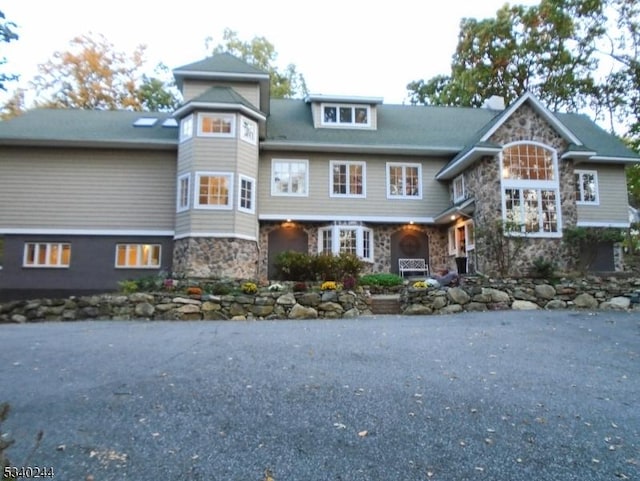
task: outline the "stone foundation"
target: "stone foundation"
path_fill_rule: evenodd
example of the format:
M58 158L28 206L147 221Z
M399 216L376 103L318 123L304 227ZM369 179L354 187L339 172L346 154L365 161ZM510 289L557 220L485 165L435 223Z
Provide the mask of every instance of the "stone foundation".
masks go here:
M187 238L174 241L173 264L174 271L177 275L189 278L246 279L257 279L258 248L256 242L237 238Z

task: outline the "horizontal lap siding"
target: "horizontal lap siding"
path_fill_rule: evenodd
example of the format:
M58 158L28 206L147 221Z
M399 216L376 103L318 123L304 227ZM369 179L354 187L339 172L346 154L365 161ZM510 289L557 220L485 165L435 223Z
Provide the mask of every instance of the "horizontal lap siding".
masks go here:
M175 183L176 167L175 152L105 151L46 149L17 149L4 149L0 155L0 227L7 228L153 230L173 230L175 213Z
M598 174L598 183L599 205L577 205L578 218L578 222L610 224L615 223L627 223L629 220L626 178L624 166L619 165L615 166L582 164L576 169L585 170L596 170Z
M398 216L430 217L438 214L449 206L449 194L446 186L435 180L436 173L444 166L446 161L413 157L383 156L366 156L318 154L309 155L285 153L269 153L261 155L259 177L259 198L260 214L305 215L387 216L391 220ZM273 159L309 159L309 197L271 196L271 164ZM341 198L329 197L330 160L359 161L366 161L366 198ZM387 199L387 179L386 166L387 162L418 163L422 165L423 198L419 200L403 200Z

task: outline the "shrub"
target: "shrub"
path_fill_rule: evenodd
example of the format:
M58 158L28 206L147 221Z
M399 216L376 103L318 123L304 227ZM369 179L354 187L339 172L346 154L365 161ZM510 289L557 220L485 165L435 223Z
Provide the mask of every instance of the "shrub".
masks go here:
M364 265L363 261L356 256L352 254L343 253L337 256L329 254L310 255L304 253L289 251L280 253L276 258L275 265L278 278L283 280L298 281L308 281L338 279L348 276L358 277Z
M126 294L130 294L138 291L139 287L138 283L134 280L124 280L118 282L119 287L122 292Z
M377 273L375 274L368 274L364 276L360 277L359 283L362 285L372 286L389 287L401 285L403 284L403 278L398 275L390 273Z
M294 284L293 289L294 292L306 292L308 289L308 287L306 283L304 282L296 282L298 283Z
M198 296L202 295L202 289L199 287L195 286L191 286L187 288L187 294L189 295Z
M242 292L246 294L254 294L256 293L258 289L256 284L252 282L245 282L241 287Z
M342 284L344 289L350 290L354 289L357 283L356 279L354 276L348 275L343 278Z
M276 277L281 280L295 280L299 281L314 280L315 278L311 264L312 264L312 257L305 253L292 251L285 251L277 255L274 265L276 272Z
M204 285L204 290L214 295L221 296L230 294L232 291L231 287L224 283L219 282L215 283L209 283Z
M338 286L336 282L334 281L324 281L321 286L321 290L337 290Z
M555 262L545 259L541 255L534 260L530 269L531 275L534 277L545 279L549 279L553 277L556 267Z
M418 281L413 283L413 288L418 289L426 289L428 288L428 284L424 281Z

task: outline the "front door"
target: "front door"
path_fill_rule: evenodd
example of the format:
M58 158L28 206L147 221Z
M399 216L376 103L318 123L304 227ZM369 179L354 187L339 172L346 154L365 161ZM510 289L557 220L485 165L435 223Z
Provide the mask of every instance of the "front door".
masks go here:
M269 279L275 279L276 275L275 262L279 253L287 251L292 251L308 253L308 237L306 233L301 227L285 225L275 229L270 232L268 238L268 275Z
M399 274L399 270L398 259L403 258L424 258L428 266L429 262L429 248L428 237L425 233L415 230L400 230L391 235L391 260L390 273Z

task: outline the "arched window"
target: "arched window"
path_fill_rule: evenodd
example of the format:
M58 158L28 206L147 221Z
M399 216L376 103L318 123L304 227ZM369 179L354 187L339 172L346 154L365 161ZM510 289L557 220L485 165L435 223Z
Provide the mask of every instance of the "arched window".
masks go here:
M502 210L507 230L512 234L522 234L535 237L561 237L561 221L558 162L555 150L547 146L531 142L519 142L505 146L501 156Z

